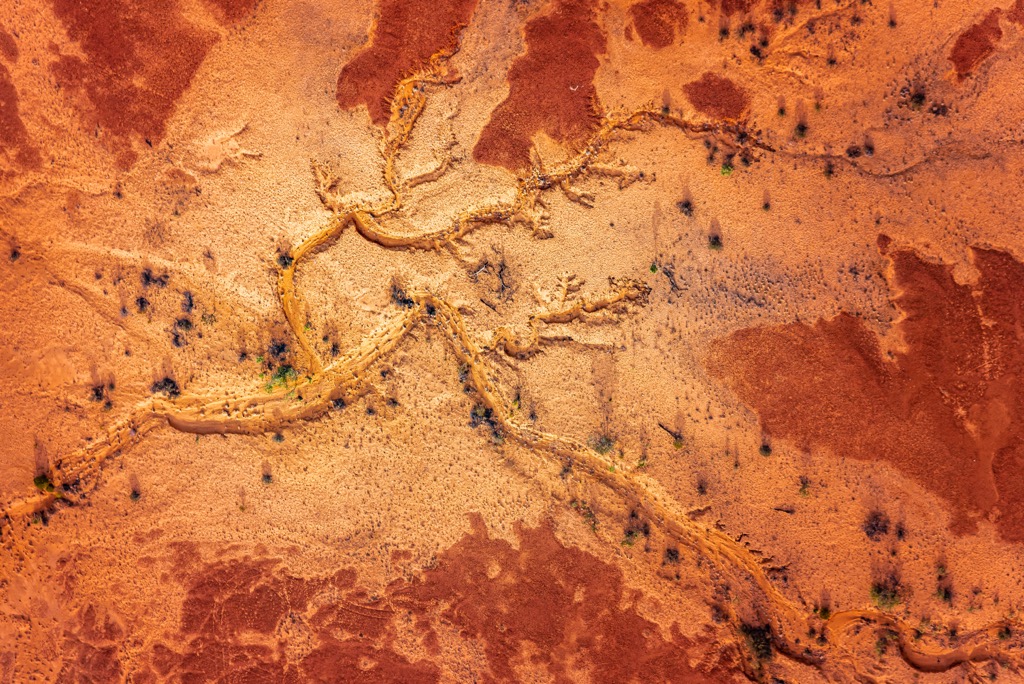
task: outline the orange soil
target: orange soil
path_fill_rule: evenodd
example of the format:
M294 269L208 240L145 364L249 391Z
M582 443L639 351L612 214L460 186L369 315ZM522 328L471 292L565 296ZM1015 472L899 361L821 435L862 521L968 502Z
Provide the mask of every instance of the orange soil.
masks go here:
M10 554L4 569L1 628L6 630L0 650L0 680L6 681L8 673L30 673L54 659L62 670L56 681L436 681L452 675L454 669L467 665L482 681L542 680L569 681L589 674L596 681L733 681L730 657L737 657L743 644L729 641L724 624L687 639L671 624L652 624L637 611L638 604L655 610L673 604L677 592L682 602L698 592L703 599L724 596L738 607L752 606L751 613L768 615L772 604L788 609L790 598L772 599L770 593L752 595L719 571L735 559L747 556L698 555L694 567L682 566L674 572L666 595L643 600L640 593L627 587L616 562L631 563L632 586L640 572L639 550L634 554L611 538L607 557L625 554L625 560L609 563L578 548L563 548L549 525L518 530L516 544L488 538L480 518L473 518L473 531L445 552L439 544L437 562L412 561L413 554L395 551L388 566L414 579L399 581L372 594L359 574L361 567L339 569L329 546L319 546L319 531L307 533L281 522L295 543L318 549L315 558L327 560L318 566L300 571L286 559L289 549L268 553L263 543L279 544L281 537L274 537L275 522L271 514L258 525L226 519L241 530L232 546L160 546L162 556L171 555L177 565L166 573L152 572L152 587L138 583L147 579L143 569L139 575L111 585L102 571L105 566L88 558L93 551L120 551L118 540L127 540L127 529L156 529L174 518L146 506L149 488L136 510L119 506L129 495L124 489L120 498L112 490L120 480L116 468L108 470L109 499L97 497L79 510L94 514L50 520L46 509L35 518L24 546L25 559ZM894 302L906 314L898 329L906 350L888 357L876 333L849 313L805 324L748 329L719 342L711 357L716 372L729 379L738 394L760 413L766 431L772 436L794 440L807 447L827 447L840 457L885 461L942 496L954 511L954 530L971 530L979 514L989 514L1006 540L1024 541L1024 481L1019 478L1024 467L1024 429L1013 422L1024 413L1024 306L1019 295L1024 284L1024 266L1007 253L975 248L972 253L980 279L973 285L959 285L952 278L950 267L929 262L908 250L891 250ZM199 214L181 222L180 236L163 245L147 237L139 242L133 233L112 232L110 238L94 239L89 245L67 244L68 253L38 247L84 219L97 224L120 222L109 216L137 216L141 221L148 215L139 207L155 196L157 199L198 194L200 189L211 188L206 197L215 196L221 187L273 186L281 169L260 170L286 158L292 149L291 126L285 140L253 134L251 166L225 166L220 173L200 177L187 171L188 155L159 162L169 166L130 178L139 194L126 193L123 201L119 187L116 197L124 205L140 200L119 215L90 188L111 184L117 177L105 166L84 181L56 170L44 169L40 182L7 203L39 202L40 209L17 216L21 225L31 225L24 255L11 251L10 263L21 269L47 261L56 274L69 264L67 282L62 275L40 275L45 271L18 271L14 281L45 287L58 315L34 316L24 347L44 338L33 333L45 320L56 316L70 321L65 328L88 331L94 315L117 317L117 297L125 291L105 289L114 268L114 286L121 282L121 270L134 268L133 262L172 257L171 266L159 265L159 272L166 273L173 264L201 263L197 253L188 251L194 241L185 231L219 225L219 213ZM215 105L184 91L217 37L185 21L175 1L149 11L139 0L112 0L112 3L82 3L80 0L49 0L72 37L72 45L59 48L65 55L56 54L52 71L85 122L90 137L94 127L102 141L116 150L122 167L130 166L143 139L156 143L180 96L190 112L203 112ZM596 0L550 0L544 14L531 19L525 26L525 50L509 72L510 93L488 122L474 148L474 159L515 169L528 165L531 140L541 130L566 143L580 141L593 126L598 103L592 80L606 45L596 16L604 9ZM699 462L704 460L703 445L720 433L694 421L694 439L687 439L685 455L695 455L693 471L677 456L671 466L656 445L652 448L651 480L667 476L680 505L689 504L682 482L692 474L696 478L697 496L711 505L692 510L722 514L721 528L740 543L750 530L764 548L764 556L785 557L807 549L808 536L831 532L783 526L762 514L765 502L779 495L774 486L786 473L776 474L777 461L757 460L767 466L741 469L735 459L736 486L726 482L721 488L728 501L715 494L718 471L708 465L712 482L710 491ZM388 7L389 0L373 3L380 13L368 45L340 74L336 99L342 105L342 81L349 75L355 97L368 104L372 118L379 107L387 120L388 97L394 83L433 54L418 43L421 33L436 30L438 50L458 47L461 11L468 23L475 6L428 6L422 0L411 0L416 9ZM91 363L93 382L98 373L110 373L109 392L114 392L114 373L118 374L118 401L127 402L150 387L143 364L155 366L154 358L165 357L164 368L175 368L183 384L193 384L185 370L194 362L205 374L207 359L186 355L165 356L167 345L148 345L140 331L149 330L130 323L143 317L123 316L127 356L129 342L135 351L131 361L119 361L120 348L98 352L85 339L82 357L65 359L65 352L51 354L43 344L38 345L48 356L37 359L29 353L24 375L13 373L24 367L10 365L12 386L19 392L45 376L66 373L46 370L52 355L55 366L68 366L68 380L53 381L55 389L39 389L40 414L62 403L65 415L76 411L83 420L98 422L99 398L77 401L90 388L82 384ZM41 168L40 155L60 161L69 155L60 146L29 135L45 128L35 119L42 110L30 87L18 82L16 88L7 69L23 50L22 67L38 45L21 46L0 30L0 143L9 162ZM716 119L740 119L751 109L748 93L724 77L708 73L684 87L696 110ZM815 560L798 562L787 577L785 567L765 564L780 597L794 597L792 610L800 613L815 587L797 584L812 573L823 575L823 585L845 590L856 584L856 567L851 574L818 572L826 566ZM217 251L222 275L244 261L239 242L265 245L282 238L276 218L257 224L231 221L230 240L215 243L206 255L208 270ZM878 620L882 612L861 611L856 606L867 601L866 584L861 595L844 594L843 604L855 607L820 633L820 640L844 633L845 626L866 636L867 670L885 665L870 625L887 628L896 623ZM223 316L220 325L232 326L215 338L211 323L210 347L232 359L239 339L248 349L252 339L263 339L277 324L271 317L245 314L248 321L239 325ZM663 22L664 16L640 13L636 7L665 7L672 3L647 0L629 9L632 17L628 32L640 33L645 45L680 39L687 18L676 17L674 26ZM939 670L944 662L1016 655L1018 624L1014 622L1014 640L1005 652L988 644L970 649L970 643L951 637L945 643L956 650L934 656L934 663L903 652L914 668ZM748 200L752 187L758 197L761 195L759 177L751 176L751 186L726 185L706 196L708 205L729 213ZM611 252L622 270L638 267L644 271L650 255L645 231L624 241L622 251ZM183 494L185 489L166 476L165 464L142 476L153 483L154 501L180 490L194 510L208 510L200 495ZM259 0L202 0L225 25L242 21ZM324 424L298 431L296 454L307 456L314 469L327 459L317 459L329 442L313 438L313 431L339 428ZM813 515L812 522L845 525L841 507L816 504L816 481L806 480L812 489L800 513ZM779 175L774 207L785 208L788 199L797 210L824 197L816 191L804 193L803 199L785 192L806 177ZM701 254L665 251L665 241L658 243L655 223L654 246L667 252L651 264L652 280L659 267L678 288L671 268L684 258L702 268ZM913 170L920 177L934 179L936 195L948 190L942 184L949 169L975 163L956 154L930 162L937 175L924 168ZM695 75L714 68L722 55L713 52L731 47L725 40L709 46L708 56L682 69L677 61L664 68L678 80L680 71ZM821 676L853 670L853 677L861 666L860 655L831 650ZM420 278L414 258L389 252L387 258L357 265L380 272L382 267L410 271L412 280ZM650 392L652 408L642 402L623 411L624 434L638 415L649 419L672 395ZM331 498L341 503L324 515L325 525L334 515L345 516L359 504L337 495L339 489L310 489L324 507ZM252 61L248 45L290 45L288 40L276 41L280 33L230 46L243 62L259 65L262 54ZM466 198L495 188L474 178L474 169L454 169ZM717 3L724 15L781 5L756 0L722 0ZM681 333L663 349L666 358L678 353L684 343L700 350L707 341L703 334ZM71 437L62 433L65 428L41 431L38 443L56 444L50 454L59 457ZM90 290L75 281L92 281L93 253L83 248L116 249L111 261L96 262L96 280L107 279ZM205 514L189 539L211 539L225 522ZM323 44L334 47L370 23L360 16ZM54 208L37 199L69 185L86 189L68 191L66 207ZM558 234L583 245L585 261L591 245L575 237L573 223L556 214ZM787 255L786 242L802 238L802 230L777 232L780 243L768 242L775 256ZM164 623L149 610L179 588L184 599L171 601ZM815 159L835 143L822 136L822 147L792 156L795 164ZM890 192L888 176L873 200L881 206L905 200ZM688 176L689 158L679 156L658 170ZM665 288L653 291L651 321L671 310L663 307ZM693 622L685 629L689 635L708 619L701 610L676 613ZM760 62L750 60L751 72L735 77L741 84L761 83ZM637 375L637 386L664 390L662 381L652 381L657 368ZM181 287L204 287L204 276L183 268ZM924 221L905 234L924 243L935 235ZM829 77L822 80L829 94L848 90L844 77ZM1024 0L1001 12L1010 20L1024 24ZM933 615L934 606L919 600L897 610L915 619L922 605ZM369 567L383 560L377 551L394 547L365 543ZM119 538L88 537L93 527L125 530ZM132 466L145 468L161 446L152 444ZM187 448L169 442L167 447L179 462L190 463ZM623 102L641 102L629 78L624 79ZM376 67L360 73L354 66L377 50ZM380 430L390 441L404 423L382 423ZM744 230L737 219L735 245L760 233ZM650 201L667 202L668 194L641 197L630 212ZM296 207L302 198L287 197L271 199L271 204ZM593 208L591 213L603 221L621 208ZM1001 35L997 19L992 25L999 33L972 69L996 48ZM448 15L437 22L438 27L418 26L423 16ZM581 410L581 430L597 423L597 416ZM932 548L923 537L922 555L905 556L909 568ZM550 403L562 402L562 395L542 385L538 394L547 393ZM246 199L220 193L230 211ZM915 129L897 130L904 137L921 136L935 143L931 133L921 134ZM58 287L84 299L62 302L62 295L52 295ZM16 416L15 428L32 422L33 412ZM854 543L846 549L859 560L869 557ZM874 182L870 166L857 169L864 182ZM70 223L55 221L51 212L67 211ZM312 155L304 147L297 152L303 167ZM386 475L373 480L374 486L393 486ZM265 269L256 274L253 283L267 285ZM340 152L333 148L316 148L316 157ZM702 315L694 308L678 308L681 316ZM724 315L746 315L751 309L729 309ZM996 545L982 549L993 557L1003 553ZM838 300L838 306L859 305L857 298ZM221 301L221 311L247 302ZM211 355L209 365L215 375L223 370ZM796 305L814 293L794 292ZM717 391L697 382L695 394ZM964 567L979 557L952 558ZM939 618L953 614L951 601L948 609L940 606ZM791 664L791 659L775 658L775 668ZM295 123L314 121L320 117L296 116ZM978 583L989 582L993 572L979 574ZM752 115L755 124L764 113L757 105ZM609 540L604 526L595 545ZM674 374L666 373L664 384L677 384ZM548 260L539 265L541 277L550 269ZM429 375L414 365L408 375ZM599 512L613 526L614 512ZM426 514L411 507L410 520ZM267 497L268 507L287 496ZM634 435L624 435L624 455ZM58 582L51 587L45 584L55 571ZM503 509L504 523L517 509ZM958 575L957 583L973 580L969 574ZM323 64L324 54L304 63ZM776 120L773 106L768 106L767 119ZM682 139L682 153L689 151L690 140ZM18 477L27 488L26 466ZM792 516L794 507L773 509ZM644 169L663 163L645 159ZM296 225L296 234L316 226ZM837 125L820 116L821 127ZM291 454L293 433L289 430L287 450ZM407 58L408 67L395 67L395 62ZM565 248L566 259L581 248ZM889 240L879 242L884 252L889 253ZM766 682L776 670L761 671ZM150 318L151 328L157 329L160 318ZM136 602L119 600L126 595L138 597ZM627 147L621 157L628 160L633 151ZM678 424L690 429L679 411ZM809 71L808 86L819 78ZM428 213L410 212L416 221ZM716 644L708 635L727 637ZM711 258L730 258L727 250ZM65 506L68 500L58 500L54 509ZM840 106L826 106L825 111L840 111ZM1005 608L984 607L990 614ZM765 214L767 222L782 212ZM710 568L710 582L700 568ZM143 557L138 564L159 562ZM474 130L484 122L471 119ZM668 299L674 307L688 304ZM427 489L433 498L440 487ZM13 458L33 455L24 450ZM704 153L697 148L696 165ZM118 601L110 600L108 592L116 593ZM411 20L406 11L420 12ZM993 243L1004 233L993 232ZM949 540L951 547L966 540ZM510 452L496 452L503 460ZM188 133L179 148L187 147ZM640 26L647 21L648 36ZM550 364L563 357L551 355ZM17 633L17 643L6 636ZM1017 600L1011 594L1005 606ZM18 94L23 96L19 115Z
M85 58L62 54L51 67L57 83L73 95L83 94L89 103L81 107L85 123L115 137L108 142L117 154L120 168L129 168L138 156L130 147L134 136L154 145L163 136L165 123L173 111L175 103L188 86L215 38L187 23L178 12L175 3L150 3L139 6L131 0L113 0L101 3L82 3L75 0L53 0L53 10L63 24L71 40L76 41Z
M637 33L644 44L657 49L667 47L681 38L688 22L688 14L685 7L671 0L644 0L629 7L629 12Z
M435 53L457 49L461 28L468 23L476 7L476 0L386 0L379 5L379 17L374 26L369 44L342 69L337 82L336 98L340 107L346 109L365 104L375 125L384 126L390 117L390 100L397 82L428 61Z
M749 107L750 99L746 92L728 79L710 72L706 72L699 79L684 86L683 89L687 97L697 110L713 118L732 120L739 119Z
M599 114L596 90L592 82L599 65L597 55L605 53L607 39L595 20L595 4L593 0L558 0L553 12L530 20L525 28L526 53L515 60L508 74L509 95L494 111L474 148L473 156L476 161L515 170L529 167L533 135L542 131L561 143L579 143L595 130Z
M890 361L883 358L878 338L861 321L847 314L810 324L798 323L741 330L719 342L709 358L710 368L729 381L741 398L759 413L766 434L798 442L804 447L825 446L837 455L866 460L883 459L946 499L953 511L955 531L970 531L979 512L992 514L1004 539L1024 541L1024 485L1017 476L1024 461L1024 303L1018 295L1024 288L1024 266L1005 252L974 248L971 255L981 275L976 285L960 285L953 279L951 267L926 261L910 250L892 252L894 303L905 315L898 327L907 348Z
M997 44L1002 37L1002 31L998 22L1003 11L995 9L988 13L982 21L973 25L958 36L949 56L956 70L958 78L962 80L982 62L994 52Z
M205 563L195 545L177 547L179 578L186 588L178 635L153 646L144 666L132 673L133 681L150 682L174 673L185 681L269 681L436 682L442 673L432 660L442 655L444 633L454 629L481 647L487 672L484 681L521 680L524 642L532 646L525 666L562 683L583 672L601 673L604 681L687 681L695 684L733 680L721 664L690 662L698 648L674 631L673 640L662 639L658 626L636 614L635 597L625 600L621 570L581 550L560 545L549 525L519 531L519 549L502 540L489 539L480 515L472 515L473 531L439 557L437 564L417 579L392 583L378 601L358 586L356 572L348 569L313 579L292 576L276 558L234 559ZM72 655L61 674L67 680L113 681L125 675L117 650L132 636L115 620L90 607L80 613L76 628L65 633L64 652ZM283 633L294 640L304 634L315 647L298 657L286 658L276 644ZM399 635L408 645L410 631L423 657L410 659L394 650ZM397 564L409 554L394 553Z

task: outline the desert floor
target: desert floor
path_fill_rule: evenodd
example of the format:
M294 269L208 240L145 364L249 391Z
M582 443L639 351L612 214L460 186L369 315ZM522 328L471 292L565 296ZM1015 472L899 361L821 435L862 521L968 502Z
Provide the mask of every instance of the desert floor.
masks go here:
M0 17L0 682L436 682L905 682L1024 681L1024 187L1024 1L624 0L14 0Z

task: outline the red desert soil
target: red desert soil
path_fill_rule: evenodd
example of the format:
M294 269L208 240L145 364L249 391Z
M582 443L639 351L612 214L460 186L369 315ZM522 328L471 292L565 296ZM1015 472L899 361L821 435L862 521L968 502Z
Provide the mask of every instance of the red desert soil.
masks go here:
M737 14L749 14L759 4L757 0L719 0L718 5L720 13L727 17L731 17ZM783 0L772 0L769 2L764 3L765 7L774 10L781 10L801 4L800 0L786 2ZM713 2L710 4L714 5L717 3Z
M135 135L151 145L163 136L165 123L215 40L215 35L200 30L184 20L173 3L164 2L139 5L131 0L112 0L100 3L83 3L76 0L53 0L53 10L64 25L70 39L76 42L85 56L61 55L51 68L59 86L73 94L84 94L90 105L83 108L84 122L116 137L111 143L122 169L130 167L136 157L130 146Z
M707 71L696 81L686 84L683 88L687 97L697 110L713 118L720 119L739 119L748 108L750 100L745 91L726 78Z
M0 63L0 147L10 163L22 168L34 168L40 165L40 157L38 151L30 142L28 134L19 114L19 100L17 91L6 67ZM8 47L14 47L13 55L17 54L17 48L0 39L0 47L10 60ZM0 38L8 35L0 32Z
M0 26L0 55L6 60L11 62L16 61L19 53L16 40L6 31Z
M447 605L440 618L458 626L463 633L483 641L491 671L498 681L517 680L512 661L520 660L523 640L535 647L530 661L560 682L572 681L574 671L600 672L605 681L686 681L696 683L719 680L690 665L689 642L676 633L672 641L663 640L658 626L638 615L634 608L623 608L623 580L621 570L579 549L561 546L549 526L519 530L519 550L505 541L489 539L480 516L472 516L474 531L443 555L437 569L430 571L404 595L415 606ZM725 673L719 673L724 681L731 681Z
M38 151L30 142L29 137L19 113L19 101L17 90L5 65L0 62L0 149L4 149L9 163L22 168L37 168L40 162ZM9 62L17 61L19 51L16 42L12 36L0 27L0 57Z
M1024 26L1024 0L1017 0L1013 6L1007 11L1007 18L1011 21L1020 25Z
M785 15L794 16L801 6L809 5L821 7L823 3L812 0L752 0L713 0L709 3L713 7L717 5L720 14L727 18L731 18L738 14L742 15L743 21L757 24L764 28L767 21L778 23Z
M737 13L745 13L750 11L755 3L755 0L721 0L719 4L721 13L726 16L731 16Z
M345 110L365 103L375 126L384 126L390 117L390 99L398 82L439 52L453 50L457 47L461 30L469 21L476 7L476 0L384 0L379 7L379 16L373 28L369 44L342 69L338 79L336 94L338 105Z
M473 531L439 557L437 565L417 579L392 583L379 601L358 586L355 570L342 570L330 576L310 579L293 576L275 559L223 560L205 564L194 545L178 546L178 568L198 568L198 572L180 577L186 588L178 637L154 646L143 669L132 673L135 682L150 682L174 672L185 681L265 681L436 682L441 670L429 660L442 655L433 617L481 645L489 672L484 681L519 681L524 665L558 682L568 682L582 672L600 672L604 681L683 681L695 683L733 681L720 664L691 664L690 650L696 646L675 632L673 640L662 639L660 627L638 615L625 598L621 570L583 551L562 546L548 525L519 531L519 548L489 537L480 516L473 515ZM72 656L62 672L62 680L112 681L124 675L117 648L130 637L115 618L89 607L79 616L77 629L65 635L65 652ZM276 644L282 633L296 639L303 634L317 645L299 658L286 659ZM397 635L412 629L425 657L411 660L393 650Z
M713 372L728 379L740 398L758 412L767 435L796 441L805 448L823 446L840 455L864 460L883 459L944 498L953 510L954 531L971 531L978 513L991 515L1004 539L1024 542L1024 481L1018 476L1024 464L1024 298L1024 265L1005 252L976 248L970 252L981 277L975 285L957 284L948 265L927 262L910 249L891 252L894 303L905 314L898 327L907 349L885 360L877 336L855 317L843 314L829 320L741 330L720 341L708 359ZM879 239L884 252L888 240Z
M560 0L551 13L532 19L525 27L526 53L515 60L508 74L509 96L494 110L472 153L476 161L503 167L515 171L529 166L533 134L543 131L558 142L570 144L582 142L598 124L597 93L592 81L599 65L597 55L605 53L607 39L595 20L595 3L591 0Z
M983 61L994 52L997 44L1002 37L1002 31L998 22L1003 11L995 9L988 13L982 21L972 26L959 35L950 53L950 59L954 65L959 79L963 79Z
M212 8L218 15L220 21L226 25L233 25L252 15L259 0L204 0L206 4Z
M629 12L637 33L644 44L657 49L667 47L681 38L688 21L688 14L685 7L671 0L644 0L629 7Z

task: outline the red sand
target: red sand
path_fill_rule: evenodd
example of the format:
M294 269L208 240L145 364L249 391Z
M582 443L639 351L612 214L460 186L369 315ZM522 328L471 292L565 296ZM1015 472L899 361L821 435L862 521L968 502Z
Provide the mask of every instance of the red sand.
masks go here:
M711 5L717 5L721 15L728 18L738 14L757 23L768 21L778 22L779 13L789 14L798 12L802 5L823 6L814 0L720 0L716 2L712 0Z
M974 70L977 66L994 52L997 44L1002 37L1002 31L999 24L999 19L1002 12L997 8L988 13L982 21L972 26L959 35L951 51L949 59L953 62L958 78L961 80Z
M1014 4L1007 12L1007 19L1020 25L1024 26L1024 0L1017 0Z
M133 137L154 144L163 136L165 123L173 111L176 101L185 90L215 39L213 35L199 30L184 21L173 2L160 2L138 5L131 0L111 0L100 3L84 3L73 0L53 0L54 12L63 23L70 38L78 43L86 59L63 54L51 67L58 84L72 94L84 94L89 104L83 106L83 118L88 126L97 125L101 133L115 136L109 143L116 153L120 168L129 168L137 156L130 148Z
M746 13L750 11L754 5L756 0L720 0L720 10L723 15L727 16L731 16L737 13Z
M688 14L685 7L671 0L644 0L629 7L629 12L637 33L644 44L657 49L667 47L681 38L688 22Z
M19 113L19 101L17 91L6 67L0 63L0 149L14 164L23 169L28 168L37 168L40 163L40 156L38 151L31 143L27 132Z
M73 632L67 631L64 636L63 651L69 658L60 673L59 682L109 682L123 680L123 671L119 656L120 647L126 637L125 632L119 623L108 615L101 615L91 606L81 611L78 617L78 629ZM148 681L144 678L134 681Z
M378 601L358 587L354 570L341 570L331 576L308 579L290 575L276 559L231 559L205 564L195 546L178 546L180 577L186 588L179 633L153 645L132 675L136 682L152 682L173 672L185 681L374 682L437 682L441 671L429 660L442 654L435 627L437 620L480 644L486 657L487 681L516 681L525 643L530 645L528 664L558 682L570 682L581 672L601 673L602 681L687 681L695 684L734 681L721 663L703 663L694 654L703 650L674 631L673 640L664 640L658 626L636 614L634 597L626 601L621 570L581 550L560 545L549 525L519 531L519 548L488 536L481 517L472 515L473 532L439 556L437 564L415 580L394 582ZM90 607L79 615L77 628L65 635L64 652L72 656L61 673L68 680L111 681L125 676L118 648L132 637L116 621ZM282 635L306 635L312 648L297 658L287 658L274 645ZM427 657L410 661L392 647L400 631L420 644Z
M16 61L19 53L17 45L13 37L0 26L0 55L6 60L10 62Z
M704 114L717 119L732 120L739 119L749 107L750 99L746 92L737 86L727 78L709 72L702 75L700 79L685 85L683 89L687 97L697 110Z
M529 166L533 134L543 131L560 143L580 143L592 133L599 119L596 90L592 82L599 65L597 55L605 53L605 35L595 21L593 0L559 0L553 12L533 19L525 27L526 54L516 59L508 73L509 95L493 112L473 151L474 160L516 171Z
M252 15L259 1L260 0L203 0L207 5L214 9L222 23L226 25L231 25L236 24Z
M622 571L579 549L563 547L546 525L536 529L519 529L519 550L504 541L489 539L479 515L472 516L474 531L442 555L437 569L427 572L422 582L408 593L414 606L447 605L440 618L457 626L463 634L482 640L491 670L497 681L516 681L513 667L525 639L535 647L530 663L546 670L558 682L574 681L573 672L580 670L601 674L602 681L687 681L695 684L720 680L690 665L689 643L677 634L672 641L664 641L657 626L639 616L632 607L624 609ZM500 568L493 578L488 570ZM722 681L732 681L720 672ZM583 600L576 599L582 589Z
M345 110L365 103L375 126L384 126L390 118L390 99L397 83L440 51L451 51L457 47L461 28L469 22L476 7L476 0L382 0L379 9L379 17L374 26L370 43L343 68L338 78L336 94L338 105Z
M998 530L1007 540L1024 541L1024 484L1018 476L1024 461L1024 390L1024 323L1024 266L1004 252L976 249L971 250L981 277L976 286L956 284L949 266L927 262L911 251L895 251L891 256L894 272L895 304L906 314L899 327L908 351L888 361L882 357L877 337L859 320L845 313L831 320L740 330L719 343L708 361L714 372L727 377L739 396L759 413L766 433L796 442L805 447L825 446L837 455L866 460L883 459L944 498L952 508L955 531L970 531L976 516L998 509Z
M367 594L355 587L356 573L342 569L332 576L313 579L294 577L279 567L279 561L273 559L220 561L204 566L196 550L185 547L182 552L182 567L198 569L195 575L181 577L188 590L182 608L180 634L170 643L153 646L145 679L177 673L196 681L213 681L227 678L236 681L314 682L327 681L380 682L394 681L431 682L439 680L436 668L428 663L412 663L390 648L392 612L366 605ZM316 647L292 663L266 641L275 642L279 630L292 633L308 633ZM310 601L321 592L336 592L336 599L316 608ZM364 658L376 664L366 672L359 667Z

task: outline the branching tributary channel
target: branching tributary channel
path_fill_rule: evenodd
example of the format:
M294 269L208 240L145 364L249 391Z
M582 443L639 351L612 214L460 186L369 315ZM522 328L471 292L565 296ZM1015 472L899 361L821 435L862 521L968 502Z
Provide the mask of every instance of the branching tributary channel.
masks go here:
M583 150L567 162L549 170L536 169L521 179L513 201L477 208L457 216L445 230L411 235L390 232L380 221L401 207L404 189L443 175L447 162L432 174L401 180L395 163L426 103L428 89L451 82L446 68L450 54L437 54L424 70L402 81L396 89L390 118L381 143L387 199L371 207L353 204L335 192L336 179L327 168L314 166L320 199L332 215L326 226L279 258L278 292L283 311L304 355L306 367L293 382L247 393L212 391L150 397L82 449L61 457L42 490L9 503L4 509L4 540L10 540L35 515L62 500L74 503L97 485L102 464L143 440L151 431L165 426L195 434L261 434L320 417L334 407L353 402L364 390L369 369L395 349L416 326L433 326L443 333L466 377L502 434L551 459L578 477L599 483L666 536L714 564L718 581L729 585L732 594L755 603L776 651L819 669L828 678L874 679L860 669L851 638L866 627L898 641L901 656L910 666L925 672L944 671L964 663L992 660L1016 669L1021 664L1020 649L1004 635L1020 627L1019 621L999 623L960 637L957 649L941 648L897 616L876 609L835 612L826 619L782 593L768 577L764 559L721 530L691 518L643 471L623 467L582 442L537 430L524 422L498 385L488 359L496 353L525 358L548 342L539 334L543 325L581 320L601 311L622 311L644 305L650 289L640 281L612 279L606 294L592 298L568 298L529 317L530 337L520 340L507 328L499 328L485 343L474 340L456 307L430 291L405 291L399 312L369 334L354 348L325 365L306 336L296 289L296 271L311 254L328 249L344 229L351 227L381 248L455 252L458 240L487 223L529 226L538 237L549 236L543 210L543 193L560 190L571 200L588 206L592 198L573 189L573 182L586 175L613 176L622 188L643 177L636 169L600 163L601 152L620 134L664 125L694 136L714 136L730 147L753 155L775 151L738 126L692 122L669 112L646 108L622 118L606 118ZM738 616L729 615L738 635L743 627Z

